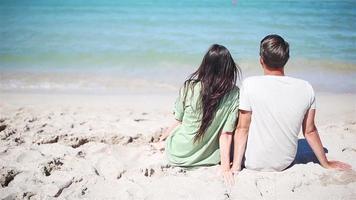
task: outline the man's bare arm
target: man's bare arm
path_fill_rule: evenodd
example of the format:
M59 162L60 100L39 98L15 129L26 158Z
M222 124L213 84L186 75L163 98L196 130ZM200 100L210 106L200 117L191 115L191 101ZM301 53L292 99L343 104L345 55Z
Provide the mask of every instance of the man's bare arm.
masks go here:
M324 168L333 168L343 170L351 169L351 166L345 163L338 161L329 161L326 156L319 136L317 128L316 129L314 118L315 120L315 109L309 109L305 115L302 127L304 136L320 163Z
M250 125L251 121L251 116L252 112L248 111L240 110L239 113L239 118L237 127L235 132L234 139L234 152L233 165L231 170L234 172L237 172L241 170L242 161L245 151L248 135Z

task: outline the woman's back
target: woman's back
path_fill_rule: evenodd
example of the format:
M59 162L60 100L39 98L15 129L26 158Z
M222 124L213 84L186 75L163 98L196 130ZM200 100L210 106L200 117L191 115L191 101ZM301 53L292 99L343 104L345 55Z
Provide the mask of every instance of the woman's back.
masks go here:
M236 86L228 92L224 96L220 101L215 111L212 121L205 131L203 137L198 141L194 142L194 139L198 132L201 125L202 117L202 101L201 94L202 86L201 82L190 82L182 88L175 104L174 111L175 118L179 121L181 121L181 125L175 128L166 142L166 149L169 162L175 165L184 166L215 165L219 163L220 159L219 142L218 137L220 132L232 132L235 128L237 115L239 90Z

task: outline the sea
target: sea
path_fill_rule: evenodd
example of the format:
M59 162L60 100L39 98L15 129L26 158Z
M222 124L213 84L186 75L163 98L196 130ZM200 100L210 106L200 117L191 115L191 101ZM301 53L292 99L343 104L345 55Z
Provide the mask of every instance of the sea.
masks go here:
M89 93L152 92L177 91L188 75L196 70L210 45L217 43L227 47L242 70L242 80L248 76L263 75L259 60L259 45L262 38L269 34L280 34L290 45L290 59L286 66L286 75L308 80L317 92L356 93L356 0L168 0L4 0L0 0L0 92L58 92Z

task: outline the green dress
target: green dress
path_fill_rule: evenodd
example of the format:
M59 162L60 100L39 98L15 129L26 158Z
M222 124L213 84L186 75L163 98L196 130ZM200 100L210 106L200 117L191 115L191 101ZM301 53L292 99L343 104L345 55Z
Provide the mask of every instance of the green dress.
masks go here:
M174 109L174 115L177 120L183 122L175 128L167 139L166 142L166 152L169 163L176 166L189 167L205 165L215 165L220 162L219 135L222 132L233 132L236 126L238 107L239 88L236 87L223 97L217 109L213 120L201 140L194 143L194 137L198 132L201 122L202 115L200 91L201 91L201 85L199 81L193 87L189 87L185 98L184 95L185 88L180 89L180 94L176 101Z

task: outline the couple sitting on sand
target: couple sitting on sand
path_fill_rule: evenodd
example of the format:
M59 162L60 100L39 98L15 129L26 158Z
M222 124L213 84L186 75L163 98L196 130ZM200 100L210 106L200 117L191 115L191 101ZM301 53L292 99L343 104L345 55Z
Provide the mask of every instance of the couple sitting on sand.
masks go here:
M351 169L350 165L337 161L331 161L327 159L314 122L316 101L313 89L309 82L284 75L284 67L289 58L289 44L281 37L277 35L268 35L260 42L260 61L265 76L250 77L244 80L240 90L236 85L236 81L240 74L240 70L227 49L222 45L213 44L205 55L199 68L184 83L174 107L175 124L171 127L160 137L161 146L164 140L168 161L173 165L187 167L213 165L220 163L225 181L233 184L233 174L236 174L243 168L261 171L283 171L293 164L296 156L298 140L298 134L301 127L305 138L322 166L326 168L345 169Z

